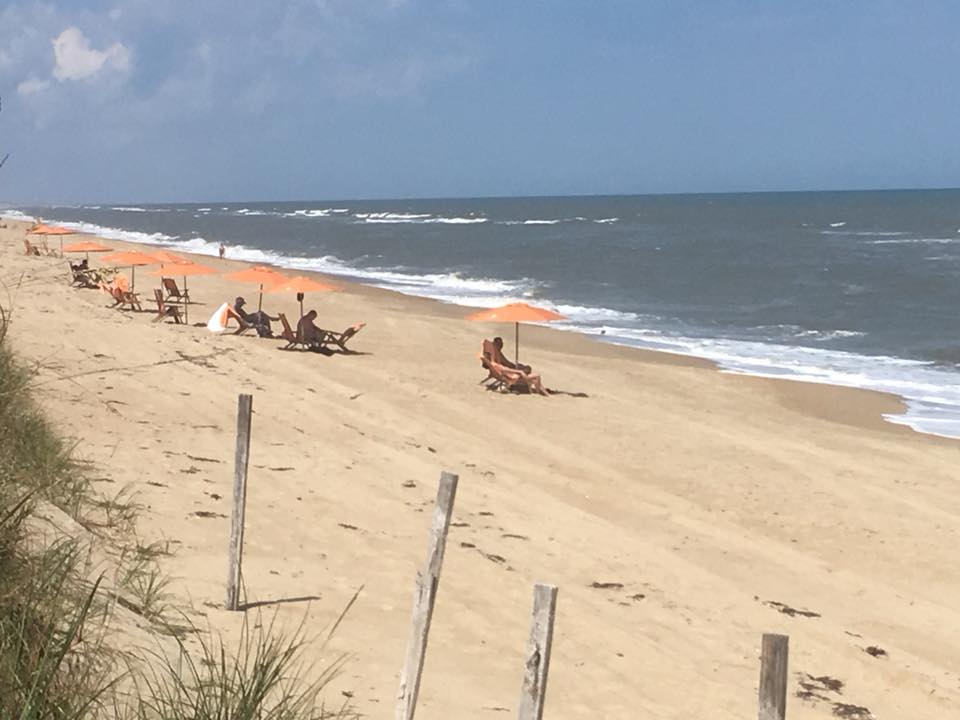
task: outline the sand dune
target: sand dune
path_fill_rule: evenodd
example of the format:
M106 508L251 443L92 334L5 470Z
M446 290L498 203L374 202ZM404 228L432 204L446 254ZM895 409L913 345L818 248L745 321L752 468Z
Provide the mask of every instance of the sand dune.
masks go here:
M755 716L759 644L763 631L791 635L790 719L830 717L836 703L866 707L878 718L938 719L956 715L960 698L960 575L953 553L960 539L960 486L955 469L958 444L885 423L880 416L899 407L898 399L870 392L727 375L694 360L604 345L577 335L536 327L524 328L523 355L560 394L547 398L487 393L476 356L482 336L510 330L463 321L467 310L357 285L306 299L326 327L368 322L352 343L356 355L281 352L276 340L212 335L202 328L150 323L151 315L110 310L102 293L69 288L65 261L22 255L23 224L7 222L0 239L4 307L13 307L13 347L36 367L39 397L114 491L128 484L144 506L139 532L147 539L167 538L177 553L165 563L180 602L193 604L195 621L232 634L240 617L223 609L237 394L252 393L254 408L244 572L248 602L320 634L361 585L364 590L328 649L316 651L318 662L347 651L352 657L337 685L371 718L391 718L408 627L415 573L424 559L430 516L441 469L459 473L460 483L420 697L419 718L489 718L515 714L534 581L555 582L560 590L546 717L554 718L745 718ZM255 289L206 275L190 279L193 322L240 293L255 298ZM267 309L297 315L295 297L268 296ZM138 288L151 288L156 280L138 269ZM827 688L823 676L843 681L842 690Z

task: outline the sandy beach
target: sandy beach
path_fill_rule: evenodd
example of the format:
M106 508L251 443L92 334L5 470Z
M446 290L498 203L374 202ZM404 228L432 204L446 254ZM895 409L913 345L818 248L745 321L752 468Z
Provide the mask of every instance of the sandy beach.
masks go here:
M513 327L467 323L468 309L327 278L344 291L306 296L322 327L339 330L363 320L350 355L281 351L278 340L210 334L205 328L152 322L152 268L137 268L144 313L113 310L103 292L70 288L66 259L23 255L25 224L8 220L0 231L2 305L12 309L12 347L36 369L36 393L84 458L94 463L107 495L129 486L143 507L138 529L144 540L168 539L176 553L164 562L177 603L192 607L194 622L233 636L242 614L223 611L237 396L251 392L254 408L244 565L247 603L319 637L362 585L364 589L328 647L315 653L318 664L348 652L347 669L334 685L333 704L348 694L368 718L392 718L417 571L424 561L431 513L441 470L458 473L460 482L420 694L418 718L495 718L516 714L534 582L560 586L546 718L746 718L755 716L761 634L771 631L790 635L790 720L831 717L845 705L867 708L876 718L937 719L956 716L960 702L960 576L952 551L960 540L959 444L883 421L902 406L896 397L865 391L726 374L695 359L619 347L543 327L522 327L522 355L558 393L547 398L484 391L477 355L482 337L503 334L511 354ZM212 275L190 278L190 323L205 321L216 306L241 294L255 305L257 289ZM295 296L266 294L265 309L297 317ZM206 257L196 259L226 272L243 264Z

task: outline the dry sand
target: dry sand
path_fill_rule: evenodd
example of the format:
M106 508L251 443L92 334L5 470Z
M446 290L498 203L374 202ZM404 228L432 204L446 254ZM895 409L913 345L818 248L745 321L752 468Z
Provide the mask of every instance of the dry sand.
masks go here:
M441 469L459 473L460 483L420 697L418 718L488 718L515 715L534 581L554 582L560 589L547 718L755 718L759 644L763 631L791 635L790 719L830 717L839 702L868 708L878 718L938 719L956 716L960 707L960 605L958 444L887 424L880 414L898 410L898 399L870 392L724 374L699 361L604 345L577 335L536 327L522 329L523 358L542 372L549 387L589 396L505 396L483 390L477 354L482 336L502 333L510 344L512 329L464 322L465 309L356 285L307 300L322 325L340 329L362 319L368 325L351 343L357 355L282 352L277 341L211 334L202 328L150 323L153 314L109 310L105 294L70 288L65 260L23 256L24 225L8 221L0 236L4 307L14 307L14 348L37 368L37 393L65 432L77 438L79 454L96 463L108 493L129 485L145 507L139 526L145 540L170 539L177 553L165 563L180 602L196 607L195 620L233 636L241 614L222 611L237 394L253 393L254 409L244 571L248 600L293 625L305 616L308 633L320 635L361 585L365 588L328 650L312 652L320 662L347 651L352 658L332 693L349 692L367 717L391 718L408 629L415 573L424 560L429 522ZM191 278L191 320L205 320L216 305L241 293L255 302L256 290L211 276ZM297 314L294 297L267 295L267 310ZM823 689L808 676L840 679L842 692ZM151 290L157 280L139 269L138 288ZM803 701L794 694L812 683L816 697ZM623 584L612 589L594 589L593 582ZM775 603L812 614L786 614Z

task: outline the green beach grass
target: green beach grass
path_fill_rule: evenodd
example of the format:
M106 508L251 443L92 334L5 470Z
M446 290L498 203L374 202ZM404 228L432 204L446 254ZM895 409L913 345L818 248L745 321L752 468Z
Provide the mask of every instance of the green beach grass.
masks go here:
M74 459L74 448L61 437L30 394L31 372L16 360L7 335L9 315L0 306L0 718L66 720L111 717L139 720L227 718L238 720L269 718L288 720L358 717L347 703L325 708L324 691L343 666L344 657L319 670L304 660L311 647L302 626L290 636L276 631L275 623L245 618L237 647L229 647L191 626L171 623L170 617L186 618L185 612L173 605L158 560L170 554L164 543L143 544L135 537L136 503L124 493L106 499L94 490L89 466ZM175 643L175 652L121 652L109 643L117 606L149 620L159 642ZM90 576L92 546L117 560L110 575ZM72 519L59 525L81 528L85 537L40 531L51 516ZM199 650L189 651L182 639L187 634L199 638Z

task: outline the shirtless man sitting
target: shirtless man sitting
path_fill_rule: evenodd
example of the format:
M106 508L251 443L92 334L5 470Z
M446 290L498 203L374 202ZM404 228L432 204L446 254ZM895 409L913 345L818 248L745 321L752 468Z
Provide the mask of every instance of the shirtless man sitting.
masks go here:
M532 366L512 362L502 353L503 343L503 338L498 336L493 339L493 343L495 351L493 357L493 361L508 368L521 371L528 375L532 372Z
M485 354L488 363L505 378L509 379L511 385L526 385L531 391L545 396L549 394L543 386L541 376L537 374L532 374L530 366L514 363L510 361L503 355L502 350L503 343L502 338L496 337L491 344L484 343L485 347L489 347L490 352Z
M311 346L316 346L321 344L326 334L326 331L317 327L313 322L317 316L316 310L311 310L301 318L297 326L297 335L301 342Z

